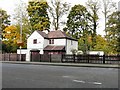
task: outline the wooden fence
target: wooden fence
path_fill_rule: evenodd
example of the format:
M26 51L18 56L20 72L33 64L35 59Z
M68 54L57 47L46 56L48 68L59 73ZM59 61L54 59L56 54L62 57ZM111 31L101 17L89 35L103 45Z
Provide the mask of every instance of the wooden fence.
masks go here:
M96 55L62 55L61 63L62 62L68 62L81 63L92 63L105 64L111 64L109 63L114 64L120 64L120 55L102 55L104 56Z
M20 54L14 53L3 53L5 54L0 54L0 60L2 61L25 61L26 59L26 55L25 54L21 54L21 60L20 59Z
M31 56L30 61L35 62L61 62L61 59L62 55L56 55L52 54L54 55L48 54L31 54Z
M105 55L101 56L97 55L70 55L66 54L68 55L65 54L61 55L62 54L57 55L53 54L55 55L43 54L31 54L30 60L33 62L59 62L66 63L70 62L71 63L90 63L105 64L120 64L120 55ZM26 61L26 55L24 54L21 55L21 60L20 59L20 55L15 53L3 53L5 54L0 54L0 60L4 61Z

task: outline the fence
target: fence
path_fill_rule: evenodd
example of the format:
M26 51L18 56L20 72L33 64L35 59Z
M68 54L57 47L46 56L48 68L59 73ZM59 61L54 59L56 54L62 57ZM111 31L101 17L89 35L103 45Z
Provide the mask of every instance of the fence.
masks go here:
M59 54L57 55L53 54L55 55L43 54L31 54L31 56L30 60L33 62L60 62L65 63L69 62L74 63L90 63L105 64L120 64L120 55L105 55L101 56L97 55L70 55L62 54L64 55ZM20 55L15 53L3 53L5 54L0 54L0 60L7 61L20 61ZM24 55L23 53L21 56L21 61L25 61L26 57L25 53Z
M44 54L39 54L35 53L37 54L31 54L31 56L30 61L35 62L61 62L61 59L62 55L58 55Z
M105 64L120 64L120 55L105 55L101 56L97 55L62 55L61 63L62 62L68 62L81 63L92 63Z
M21 60L20 59L20 54L12 53L3 53L5 54L0 54L0 60L2 61L25 61L26 59L26 55L25 54L21 54Z

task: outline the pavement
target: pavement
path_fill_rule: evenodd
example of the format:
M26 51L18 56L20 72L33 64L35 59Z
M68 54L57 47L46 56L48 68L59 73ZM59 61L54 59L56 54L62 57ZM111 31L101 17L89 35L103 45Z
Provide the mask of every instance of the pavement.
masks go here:
M31 62L21 61L23 62L19 61L0 61L0 62L5 63L18 64L26 64L39 65L46 65L59 66L68 66L72 67L70 66L77 67L94 67L97 68L95 67L100 68L120 68L120 65L118 64L95 64L81 63L60 63L46 62Z

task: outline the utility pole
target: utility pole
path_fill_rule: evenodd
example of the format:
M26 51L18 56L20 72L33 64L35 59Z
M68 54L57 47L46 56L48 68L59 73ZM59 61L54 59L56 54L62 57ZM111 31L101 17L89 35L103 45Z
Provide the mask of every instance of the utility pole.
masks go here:
M23 43L22 40L22 0L20 0L20 39L19 43L20 53L20 62L21 60L21 55L22 43Z

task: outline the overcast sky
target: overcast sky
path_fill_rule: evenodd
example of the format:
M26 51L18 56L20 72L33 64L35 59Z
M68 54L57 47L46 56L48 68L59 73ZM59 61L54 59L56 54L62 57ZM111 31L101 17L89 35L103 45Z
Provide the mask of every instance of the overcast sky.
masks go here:
M8 15L12 15L11 16L14 14L14 10L17 4L18 5L20 1L20 0L0 0L0 8L1 8L6 11L7 11ZM97 33L103 35L104 35L104 30L103 32L104 28L104 19L103 17L102 19L103 15L100 15L99 28L97 29ZM80 4L85 5L85 2L87 2L87 0L64 0L66 1L72 4L70 5L73 6L76 4ZM27 0L22 0L22 1L26 3L29 1ZM118 3L118 1L120 1L120 0L113 0L114 2ZM50 1L48 0L47 0L48 2Z

